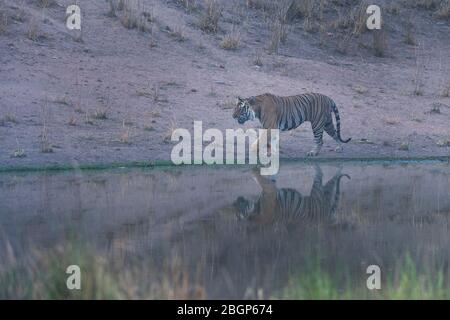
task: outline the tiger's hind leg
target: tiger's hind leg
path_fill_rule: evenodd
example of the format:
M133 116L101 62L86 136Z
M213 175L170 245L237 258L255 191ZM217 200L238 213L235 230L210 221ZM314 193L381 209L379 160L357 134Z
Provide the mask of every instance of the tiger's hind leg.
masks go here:
M315 145L313 149L307 153L307 156L317 156L319 153L322 147L323 143L323 131L324 131L323 127L319 127L319 128L313 126L314 141Z
M325 125L325 132L331 137L335 140L338 145L335 149L336 152L342 152L343 150L342 144L338 137L338 136L332 121L331 121Z

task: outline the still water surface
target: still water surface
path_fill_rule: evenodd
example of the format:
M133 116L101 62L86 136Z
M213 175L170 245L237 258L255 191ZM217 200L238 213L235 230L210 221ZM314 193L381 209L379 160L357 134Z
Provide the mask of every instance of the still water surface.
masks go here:
M447 281L450 246L449 228L450 206L450 165L446 163L408 164L335 164L313 165L284 163L276 177L267 179L248 167L232 168L192 167L39 173L9 173L0 175L0 288L2 297L28 297L29 292L22 287L36 285L36 278L51 272L64 274L64 263L77 264L78 255L71 257L69 248L80 247L89 252L92 259L100 259L105 267L114 271L112 278L126 288L123 297L140 298L246 298L297 297L282 294L299 279L309 279L318 268L342 286L337 291L344 295L349 287L366 290L366 268L370 265L380 265L383 283L401 278L401 262L408 258L425 278L444 272L444 289L448 291ZM58 256L69 252L59 270L50 262L41 261L55 251ZM10 275L15 266L22 266L13 281L4 275ZM18 285L26 276L29 283ZM54 281L47 277L38 281Z

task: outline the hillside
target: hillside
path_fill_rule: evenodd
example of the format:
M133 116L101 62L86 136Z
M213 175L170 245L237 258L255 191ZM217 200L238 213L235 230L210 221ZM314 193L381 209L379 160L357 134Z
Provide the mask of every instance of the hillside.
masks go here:
M416 0L412 1L372 1L382 7L383 31L365 31L365 8L368 2L354 1L311 0L270 2L261 0L201 1L178 0L78 1L81 11L82 34L66 29L66 7L74 3L70 0L32 0L22 1L0 0L0 166L16 166L157 160L169 160L173 144L167 141L174 127L192 130L193 120L202 120L204 128L239 128L231 116L236 96L248 97L268 92L279 95L293 95L311 91L327 94L337 102L342 120L342 136L354 138L339 155L334 152L335 143L327 136L321 157L433 156L450 154L450 34L449 1ZM294 131L281 134L281 158L303 158L313 145L311 127L307 124ZM258 126L257 122L247 122L243 128Z

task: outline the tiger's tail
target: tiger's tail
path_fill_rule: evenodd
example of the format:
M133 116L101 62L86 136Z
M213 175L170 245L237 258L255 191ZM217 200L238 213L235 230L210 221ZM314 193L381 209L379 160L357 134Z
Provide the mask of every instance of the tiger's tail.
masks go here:
M333 101L331 107L336 119L336 122L337 136L340 142L341 141L343 143L347 143L352 139L350 138L346 140L342 140L341 136L340 119L339 113L336 105Z

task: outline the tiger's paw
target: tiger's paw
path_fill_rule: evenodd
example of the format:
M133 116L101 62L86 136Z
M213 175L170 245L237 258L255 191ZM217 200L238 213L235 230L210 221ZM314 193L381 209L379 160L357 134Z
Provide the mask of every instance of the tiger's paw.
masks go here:
M318 151L313 149L314 150L309 151L307 154L308 157L314 157L318 155Z
M343 152L343 147L342 146L338 146L335 148L335 152L339 153Z

